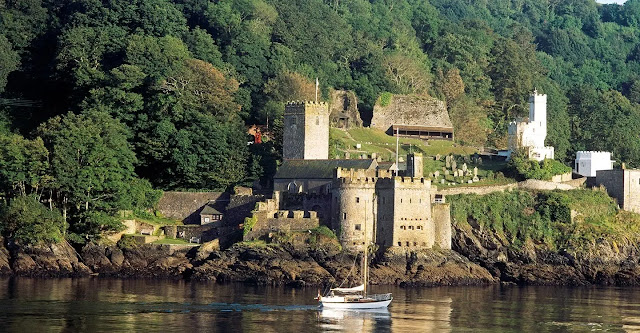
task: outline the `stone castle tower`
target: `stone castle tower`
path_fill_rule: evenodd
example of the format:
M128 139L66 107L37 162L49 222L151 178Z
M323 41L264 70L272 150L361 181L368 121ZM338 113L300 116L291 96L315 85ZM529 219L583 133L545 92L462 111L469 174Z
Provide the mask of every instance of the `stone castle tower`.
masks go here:
M286 104L284 114L283 149L283 159L328 159L329 144L329 121L330 115L327 103L321 102L290 102Z
M332 186L333 205L332 228L340 231L340 241L346 249L361 251L366 240L384 248L432 248L434 245L444 249L451 249L451 227L448 205L431 204L431 180L423 178L398 177L386 170L337 169Z

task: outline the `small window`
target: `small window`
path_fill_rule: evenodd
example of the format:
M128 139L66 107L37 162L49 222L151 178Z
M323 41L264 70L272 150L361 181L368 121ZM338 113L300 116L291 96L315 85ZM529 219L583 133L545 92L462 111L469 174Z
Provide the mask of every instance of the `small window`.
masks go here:
M399 245L397 246L401 246L401 242L396 243Z
M404 202L403 201L403 199L400 199L400 203Z
M411 244L407 241L406 240L405 244L408 248L410 245Z
M412 199L410 197L409 202L410 203L412 203Z
M413 245L416 246L417 246L417 242L414 242Z
M343 219L346 219L347 217L347 215L345 211L343 214Z
M205 223L210 222L210 218L209 217L205 217L204 220Z
M422 230L422 226L417 226L418 231L419 230Z
M354 198L356 199L356 203L359 203L360 201L359 197Z
M361 229L361 224L356 224L355 226L355 230L360 231Z

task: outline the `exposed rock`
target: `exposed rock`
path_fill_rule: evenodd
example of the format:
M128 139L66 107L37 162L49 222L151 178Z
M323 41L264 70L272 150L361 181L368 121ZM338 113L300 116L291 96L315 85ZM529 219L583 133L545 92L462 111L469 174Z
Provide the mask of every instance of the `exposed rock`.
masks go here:
M525 285L640 285L640 266L638 262L638 247L634 244L629 244L616 252L612 246L602 239L599 244L587 244L580 250L568 250L564 249L557 251L549 249L543 244L535 244L528 242L518 249L501 240L496 234L471 222L469 228L454 225L453 249L486 269L496 278L503 282Z
M46 277L82 276L91 274L92 272L81 260L75 250L66 242L62 242L58 244L21 246L16 244L11 244L10 248L11 257L13 258L12 267L14 274L23 276Z
M357 97L353 91L337 90L331 92L330 113L330 122L332 127L348 129L353 128L362 127L363 123L357 107Z

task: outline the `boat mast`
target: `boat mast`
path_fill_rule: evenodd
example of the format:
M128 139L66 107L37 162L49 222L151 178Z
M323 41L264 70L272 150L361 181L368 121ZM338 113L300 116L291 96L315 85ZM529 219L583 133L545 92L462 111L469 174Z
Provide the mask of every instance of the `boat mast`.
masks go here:
M367 293L367 287L368 281L367 277L368 269L368 254L367 225L367 209L366 205L367 201L365 198L365 209L364 230L364 258L363 279L364 288L363 293L365 297Z

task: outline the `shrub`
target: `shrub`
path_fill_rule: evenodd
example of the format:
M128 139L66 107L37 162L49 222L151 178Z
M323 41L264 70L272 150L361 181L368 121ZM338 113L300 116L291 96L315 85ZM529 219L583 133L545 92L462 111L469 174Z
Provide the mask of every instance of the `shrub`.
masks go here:
M4 231L5 235L23 244L56 243L63 240L63 233L66 228L65 222L60 214L57 210L50 210L37 200L35 196L20 196L13 199L3 212Z
M529 159L527 155L522 151L512 153L508 166L515 174L521 178L543 180L550 180L553 176L571 172L571 168L556 160L546 159L540 162Z
M380 95L379 100L379 105L383 107L384 107L388 106L391 102L392 98L393 95L389 92L384 92Z

